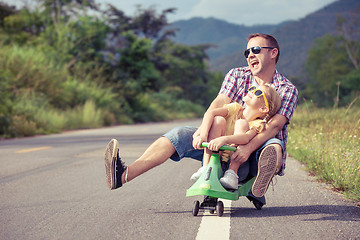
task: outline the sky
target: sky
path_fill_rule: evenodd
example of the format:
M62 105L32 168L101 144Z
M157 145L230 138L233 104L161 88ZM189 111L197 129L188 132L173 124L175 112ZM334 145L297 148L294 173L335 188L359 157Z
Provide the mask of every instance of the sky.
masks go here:
M232 23L249 26L259 24L277 24L289 20L298 20L322 8L331 3L337 0L94 0L104 6L109 3L123 11L129 16L133 16L136 11L136 5L140 4L143 8L147 8L153 6L159 13L163 10L169 8L177 8L176 14L167 14L168 22L189 19L193 17L212 17ZM13 4L20 5L25 2L31 2L31 0L6 0L7 4Z
M227 22L249 26L259 24L278 24L284 21L291 20L298 20L322 8L331 3L337 0L95 0L103 5L110 3L123 11L128 15L132 16L135 12L137 4L141 4L143 8L154 6L160 12L165 9L174 7L178 9L176 13L167 15L169 22L188 19L194 17L213 17L219 19L226 20Z

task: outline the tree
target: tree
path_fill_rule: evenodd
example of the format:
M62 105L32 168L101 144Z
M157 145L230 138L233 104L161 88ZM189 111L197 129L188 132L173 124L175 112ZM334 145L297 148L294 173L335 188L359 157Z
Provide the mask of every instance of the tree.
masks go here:
M40 4L40 6L44 8L44 13L49 17L47 18L52 20L54 24L58 24L64 21L67 22L72 18L77 19L79 15L84 15L88 9L93 10L99 10L98 6L95 2L95 0L85 0L87 1L81 0L37 0Z
M15 14L17 12L15 6L9 6L8 4L0 2L0 27L4 27L4 19L9 16Z
M159 34L161 34L161 32L168 24L166 15L170 13L174 13L176 10L175 8L171 8L163 10L161 14L159 16L156 12L156 10L153 6L148 9L142 9L140 5L138 8L137 13L133 20L132 24L132 28L136 34L141 36L142 35L147 38L154 40L154 41L159 38Z
M130 120L141 121L165 119L179 109L184 110L185 115L190 112L198 114L202 109L200 105L207 105L214 98L220 83L218 75L208 71L206 51L211 45L185 46L173 42L168 38L176 33L174 29L164 29L168 26L166 15L175 11L172 7L157 14L154 8L143 9L139 6L136 15L132 17L126 16L124 12L110 5L105 12L98 12L100 17L89 16L87 10L97 10L94 1L72 0L38 0L39 5L36 9L24 8L18 11L11 8L5 8L2 15L0 6L1 34L2 51L8 43L6 56L11 56L11 62L15 68L6 70L12 70L6 86L11 86L16 80L22 91L32 93L15 100L21 104L35 105L42 102L46 108L63 110L75 108L90 99L96 103L97 107L104 108L114 116L128 116ZM7 107L13 104L2 101ZM19 58L25 64L17 64ZM10 57L3 57L5 61ZM8 99L10 95L3 95Z
M355 69L359 69L359 59L360 47L359 43L360 39L360 30L359 32L360 24L360 7L358 7L352 12L351 12L346 16L341 16L341 15L337 17L337 31L342 38L347 53L349 58L354 66Z
M208 57L205 51L211 46L209 45L188 46L177 44L173 44L172 42L168 41L163 48L161 52L163 57L160 61L163 66L167 66L163 72L163 76L166 81L166 87L179 87L182 91L181 97L192 101L197 104L206 105L211 100L211 96L207 96L207 89L209 89L208 82L212 78L212 74L208 72L208 67L206 60Z
M309 52L306 64L306 70L309 76L310 80L302 94L305 98L310 98L316 103L321 106L329 106L333 104L335 106L349 104L353 99L359 95L359 90L360 80L359 76L360 46L360 33L358 30L360 27L360 8L358 8L344 16L338 16L337 21L337 36L331 35L327 35L316 40Z
M314 46L310 49L308 58L306 64L306 69L309 75L310 80L302 94L305 97L311 99L320 106L330 106L334 104L338 105L338 100L342 101L342 105L347 103L343 101L345 96L349 94L348 90L343 87L350 85L345 83L345 79L354 79L345 77L356 69L347 54L345 45L341 36L336 36L338 37L328 35L316 40ZM337 95L340 98L337 100Z

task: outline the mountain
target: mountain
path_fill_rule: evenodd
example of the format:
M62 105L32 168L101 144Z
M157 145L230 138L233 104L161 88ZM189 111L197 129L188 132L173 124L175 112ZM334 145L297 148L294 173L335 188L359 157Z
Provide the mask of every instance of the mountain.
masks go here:
M185 20L177 21L171 24L170 28L178 29L176 36L172 39L176 42L187 45L204 44L213 44L217 46L208 50L210 69L216 71L222 71L224 74L232 68L247 65L243 53L246 46L246 39L249 34L259 32L273 35L279 42L281 54L276 68L285 75L289 77L300 76L303 67L306 61L307 54L315 39L323 36L326 34L336 34L336 19L338 15L343 15L352 11L358 7L360 8L360 0L339 0L297 21L290 21L282 23L278 25L263 25L247 26L234 24L221 20L213 18L193 18L189 20Z
M231 54L235 50L242 49L248 35L254 32L264 32L271 33L276 29L277 25L262 25L250 27L229 23L225 21L213 18L191 18L193 19L174 22L171 27L179 30L174 39L175 42L182 43L188 45L193 45L206 43L213 44L217 46L209 50L208 54L211 59L216 59Z

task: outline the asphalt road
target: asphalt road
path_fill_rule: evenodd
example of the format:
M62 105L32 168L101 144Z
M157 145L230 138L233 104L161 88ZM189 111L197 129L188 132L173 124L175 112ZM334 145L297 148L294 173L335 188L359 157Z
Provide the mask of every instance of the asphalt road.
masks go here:
M203 197L185 197L186 189L192 185L188 178L200 166L199 162L189 159L184 159L177 163L170 161L148 172L119 189L111 191L106 187L103 157L106 145L111 138L119 139L122 158L128 163L134 161L146 148L152 142L163 133L175 126L190 125L198 126L199 121L180 122L145 124L68 132L61 134L0 141L0 239L193 239L360 239L360 208L328 189L326 185L318 183L304 171L303 166L293 159L288 159L285 177L277 177L277 184L269 189L266 195L267 203L260 212L244 197L226 204L224 216L220 218L215 215L201 214L194 218L191 213L193 201ZM203 238L203 232L211 235ZM222 234L218 236L211 232Z

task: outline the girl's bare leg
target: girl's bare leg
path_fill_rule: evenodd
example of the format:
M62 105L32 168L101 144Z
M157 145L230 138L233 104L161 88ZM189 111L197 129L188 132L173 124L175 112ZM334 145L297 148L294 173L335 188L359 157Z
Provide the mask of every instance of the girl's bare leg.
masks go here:
M218 117L215 117L211 128L210 129L208 136L208 141L209 141L218 137L223 136L225 135L226 127L226 121L224 117L216 116ZM208 165L212 152L212 151L206 148L204 149L203 166L204 166Z
M239 168L244 162L236 161L237 162L233 161L230 161L229 169L233 170L236 174ZM234 134L242 134L244 133L242 129L241 130L238 124L238 122L236 122L235 125L234 130Z

